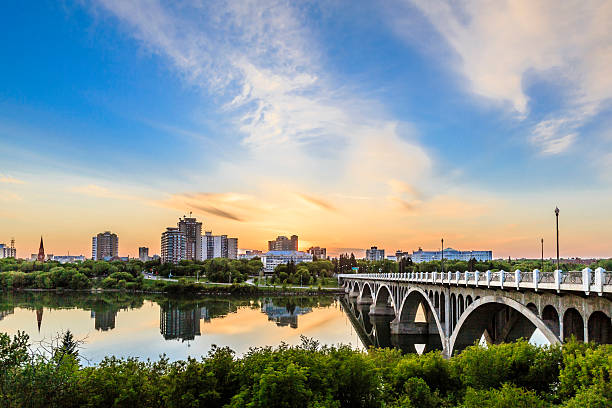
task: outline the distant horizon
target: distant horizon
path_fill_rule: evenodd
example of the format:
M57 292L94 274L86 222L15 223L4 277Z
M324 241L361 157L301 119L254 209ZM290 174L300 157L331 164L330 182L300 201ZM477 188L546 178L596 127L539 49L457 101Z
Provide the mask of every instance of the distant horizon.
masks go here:
M442 236L454 248L492 250L499 258L539 258L543 237L545 257L555 256L555 207L559 206L560 254L565 257L600 258L612 256L612 50L612 2L600 0L559 5L554 0L508 2L396 0L380 2L353 0L291 2L275 0L229 1L92 0L30 3L8 0L0 17L3 46L0 68L0 243L15 237L20 258L36 252L41 234L50 253L89 253L90 236L109 229L118 234L123 254L136 254L140 245L159 253L160 233L190 211L214 233L237 237L241 248L266 248L266 241L278 235L299 234L302 248L319 245L334 253L363 250L373 245L409 251L439 247Z

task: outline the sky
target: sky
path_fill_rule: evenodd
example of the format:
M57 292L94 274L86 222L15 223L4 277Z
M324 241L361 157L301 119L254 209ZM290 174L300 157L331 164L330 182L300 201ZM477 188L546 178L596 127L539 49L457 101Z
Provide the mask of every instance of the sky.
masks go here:
M395 250L438 249L443 236L446 248L492 250L494 257L540 257L540 238L544 239L545 257L555 257L555 206L559 207L561 257L612 257L612 3L608 1L451 1L401 0L369 1L183 0L172 2L153 0L43 1L32 3L3 1L0 22L0 244L15 238L19 258L36 252L42 234L47 253L91 255L91 236L108 229L119 235L120 256L137 256L139 245L159 253L160 233L190 211L205 224L203 229L238 237L240 249L262 249L278 235L300 235L300 250L315 245L328 247L328 253L356 252L377 244L393 254Z

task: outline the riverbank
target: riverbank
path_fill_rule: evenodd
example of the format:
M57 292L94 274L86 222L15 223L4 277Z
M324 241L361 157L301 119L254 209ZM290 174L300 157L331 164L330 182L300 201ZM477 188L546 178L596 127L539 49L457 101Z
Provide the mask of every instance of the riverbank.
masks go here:
M56 288L45 289L43 288L4 288L3 291L12 292L44 292L61 293L66 292L89 293L118 293L153 294L186 294L196 296L226 296L241 295L264 296L288 296L305 295L309 296L332 295L339 295L344 293L342 288L285 287L281 286L261 286L246 284L195 283L185 283L177 281L161 280L149 280L145 279L140 288L136 289L120 288L122 289L97 287L86 289Z

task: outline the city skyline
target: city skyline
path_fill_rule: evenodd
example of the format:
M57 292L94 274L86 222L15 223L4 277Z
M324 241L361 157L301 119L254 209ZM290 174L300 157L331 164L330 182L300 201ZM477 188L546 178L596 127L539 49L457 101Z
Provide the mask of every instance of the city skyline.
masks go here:
M239 238L241 248L264 249L270 237L299 235L301 251L313 246L326 247L329 256L376 246L389 250L437 249L442 236L452 248L492 250L498 258L539 258L543 237L545 258L555 257L555 206L560 207L560 257L610 258L612 191L612 78L609 74L612 8L611 2L569 3L560 8L556 2L436 2L392 0L388 2L289 2L270 0L243 2L181 2L99 0L25 5L9 0L0 18L4 42L0 81L0 244L15 238L18 258L37 252L42 234L47 254L90 254L92 235L110 229L121 238L120 255L137 256L139 246L160 254L160 232L190 211L210 229Z

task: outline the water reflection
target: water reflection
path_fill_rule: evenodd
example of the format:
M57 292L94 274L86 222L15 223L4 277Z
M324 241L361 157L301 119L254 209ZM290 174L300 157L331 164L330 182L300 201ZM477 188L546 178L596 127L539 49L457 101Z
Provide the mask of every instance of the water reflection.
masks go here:
M390 324L395 316L369 315L370 305L359 305L356 300L345 296L340 298L340 303L365 347L396 348L405 353L418 353L420 354L435 350L442 350L442 343L439 335L417 334L392 334Z
M369 305L359 305L353 300L343 297L218 297L196 298L120 293L80 293L23 292L0 294L0 331L14 333L18 330L26 330L33 343L51 337L68 328L79 338L85 338L90 359L97 362L106 355L131 356L154 358L163 353L172 358L184 358L195 353L205 354L213 344L230 346L239 353L247 352L250 347L277 345L282 342L299 345L301 335L319 340L321 344L349 344L354 347L396 347L405 352L418 353L441 349L439 336L391 334L390 322L393 316L369 316Z

